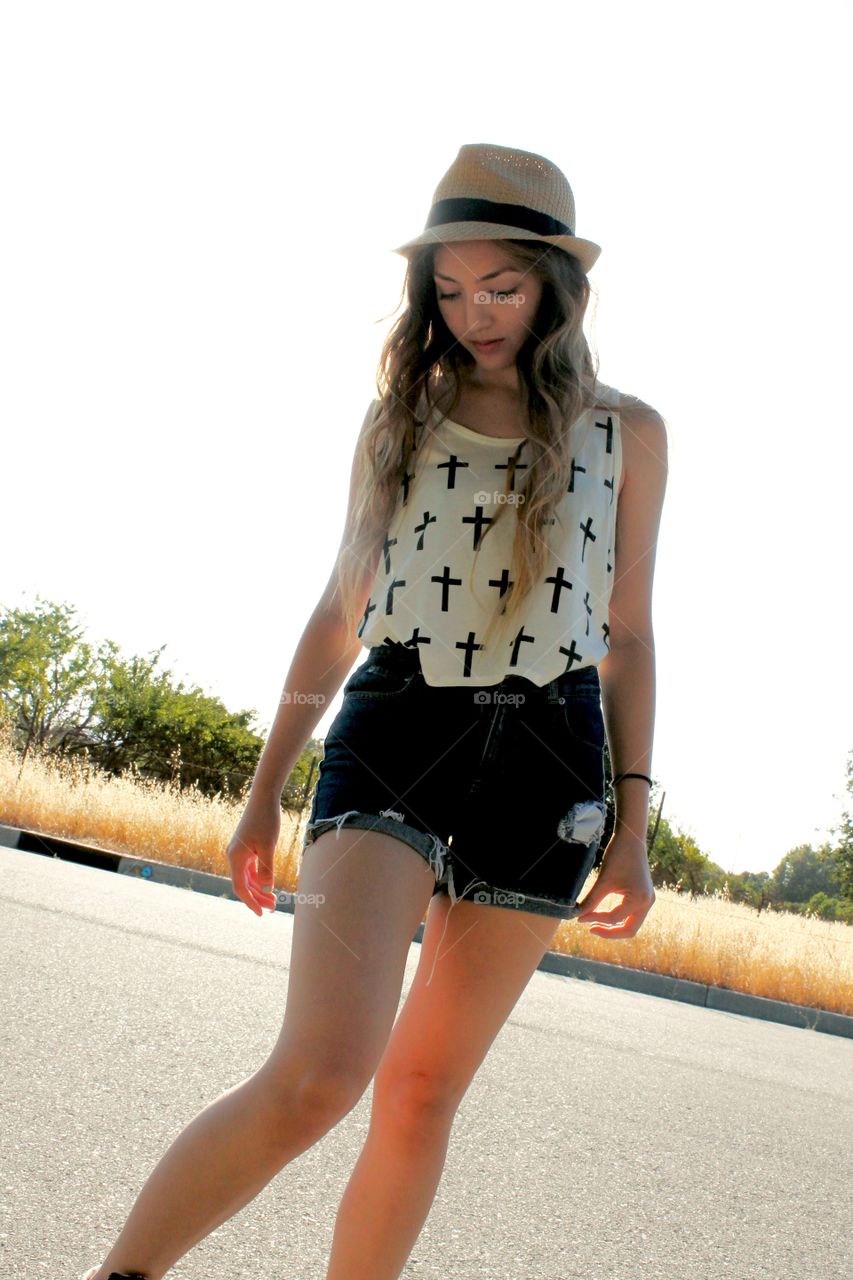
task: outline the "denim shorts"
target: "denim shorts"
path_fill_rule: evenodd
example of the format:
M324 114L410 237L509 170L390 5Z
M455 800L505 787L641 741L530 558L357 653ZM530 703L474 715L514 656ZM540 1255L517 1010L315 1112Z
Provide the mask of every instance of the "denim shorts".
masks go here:
M435 874L435 892L474 902L568 919L581 913L576 901L591 870L601 861L597 856L605 822L604 726L597 667L590 666L566 672L541 688L524 677L510 675L497 685L434 687L425 683L416 649L394 642L374 646L345 684L343 705L329 728L302 848L303 856L316 836L344 826L393 834L421 854Z

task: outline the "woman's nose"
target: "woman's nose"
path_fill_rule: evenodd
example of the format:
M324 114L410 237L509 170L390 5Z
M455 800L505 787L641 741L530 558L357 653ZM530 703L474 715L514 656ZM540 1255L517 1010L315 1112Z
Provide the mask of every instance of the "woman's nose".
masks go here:
M466 321L467 330L471 334L476 335L483 331L489 331L492 327L492 310L486 300L476 301L477 294L474 298L470 299L467 306Z

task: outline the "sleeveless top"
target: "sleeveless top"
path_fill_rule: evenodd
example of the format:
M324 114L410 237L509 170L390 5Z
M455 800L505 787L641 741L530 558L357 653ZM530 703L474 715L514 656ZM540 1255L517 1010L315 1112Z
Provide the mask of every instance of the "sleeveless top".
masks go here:
M541 687L567 671L598 664L609 652L608 621L613 572L617 502L622 467L621 422L617 409L587 409L572 426L571 480L555 511L550 537L552 550L542 575L525 600L510 629L494 630L487 648L482 647L483 632L509 584L517 514L511 497L523 487L527 439L489 437L434 413L417 429L408 475L404 476L357 634L366 649L392 640L417 649L425 681L429 686L494 685L514 673ZM509 507L485 539L472 576L474 554L501 501ZM520 443L513 489L507 490L508 465Z

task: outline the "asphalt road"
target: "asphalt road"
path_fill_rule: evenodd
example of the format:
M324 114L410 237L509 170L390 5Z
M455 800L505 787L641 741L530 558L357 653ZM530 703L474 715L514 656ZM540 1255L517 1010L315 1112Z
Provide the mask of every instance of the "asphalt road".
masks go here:
M853 1273L853 1045L850 1040L537 971L490 1051L456 1115L445 1171L431 1213L403 1273L405 1280L745 1280L827 1280ZM72 1280L105 1254L154 1162L202 1107L260 1066L275 1041L284 1009L293 916L282 911L256 918L243 904L0 847L0 956L2 960L2 1063L0 1275L4 1280ZM335 1212L367 1132L372 1087L337 1127L279 1174L252 1203L194 1248L168 1274L186 1280L324 1280ZM403 995L415 973L420 947L412 944Z

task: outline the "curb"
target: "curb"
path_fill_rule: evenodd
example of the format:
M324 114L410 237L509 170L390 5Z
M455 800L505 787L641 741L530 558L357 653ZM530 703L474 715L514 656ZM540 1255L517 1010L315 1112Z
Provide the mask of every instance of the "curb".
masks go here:
M540 971L594 982L699 1006L853 1039L853 1016L747 994L729 989L590 959L547 951L538 967ZM0 824L0 847L62 859L155 882L239 901L229 878L123 854L110 850ZM276 910L293 912L295 893L278 889ZM414 942L421 943L425 926L421 923L413 938Z

